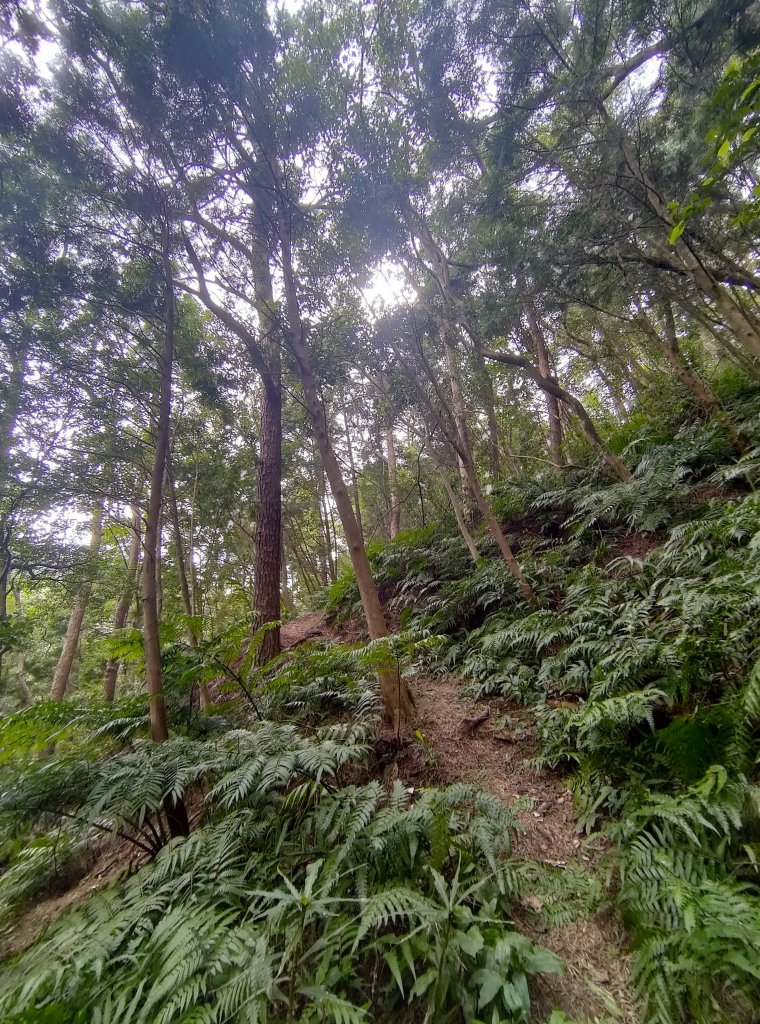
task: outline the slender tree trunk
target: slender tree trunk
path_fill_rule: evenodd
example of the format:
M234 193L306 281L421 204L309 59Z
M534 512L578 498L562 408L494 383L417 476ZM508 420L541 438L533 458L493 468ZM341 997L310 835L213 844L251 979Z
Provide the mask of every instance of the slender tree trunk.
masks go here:
M294 600L289 585L287 555L285 543L284 529L282 535L281 560L281 567L282 579L281 584L282 604L289 615L294 615L296 610Z
M674 243L674 250L681 264L699 291L715 305L741 345L755 360L760 360L760 332L757 325L730 293L701 262L684 233ZM630 172L643 188L648 203L669 231L675 226L670 209L655 184L644 170L632 145L623 132L615 125L621 151ZM608 123L615 124L600 100L599 108Z
M51 688L50 700L62 700L66 693L72 668L78 645L84 618L92 589L92 581L90 577L80 588L75 598L69 620L62 650L56 668ZM89 548L91 563L98 557L102 536L102 523L103 509L99 503L92 513L91 538ZM94 563L87 570L92 573Z
M468 486L509 569L523 597L531 607L538 607L538 600L529 582L525 577L481 488L474 465L466 422L461 433L449 401L438 381L438 377L430 365L421 346L418 355L425 372L436 394L439 407L433 406L424 389L419 387L418 376L418 367L413 368L407 362L397 345L390 343L411 384L416 388L419 398L430 414L433 421L438 425L457 456L461 466L466 474ZM458 374L457 362L447 354L447 367L450 373ZM442 332L441 336L446 346L449 334Z
M25 702L30 707L33 703L33 697L26 678L25 663L25 654L22 646L17 652L16 669L16 675L17 681ZM19 587L14 587L13 591L15 608L15 614L20 624L23 619L22 595Z
M196 459L190 513L188 555L188 567L192 614L194 616L199 613L198 592L195 565L195 528L196 506L199 470L197 457Z
M628 410L625 404L621 391L598 361L594 365L594 369L601 383L607 390L611 398L616 415L621 422L625 421L628 414Z
M185 247L198 279L200 298L222 323L242 340L254 367L260 375L263 387L260 448L257 488L259 510L254 531L254 578L253 611L254 625L280 620L280 539L282 527L281 484L282 437L281 414L281 367L277 310L274 302L267 240L272 218L270 199L261 188L252 188L255 205L252 240L248 248L254 285L254 303L259 323L259 339L255 337L246 325L212 298L206 283L201 263L189 239L185 237ZM280 649L279 627L265 633L257 658L260 663L274 656ZM221 239L228 240L226 232L212 224L207 226Z
M630 479L631 473L627 466L612 452L604 445L588 412L580 401L553 381L543 376L538 369L523 357L501 352L484 351L484 355L488 358L508 365L521 368L534 379L540 388L548 393L552 393L574 412L579 421L583 433L587 440L597 451L615 475L622 481Z
M162 228L162 251L165 294L163 339L160 356L160 375L154 458L150 482L144 549L143 574L143 632L151 737L155 743L168 740L168 723L164 696L159 632L158 587L157 571L160 540L160 524L163 501L163 487L169 449L174 351L175 311L173 276L170 255L170 240L169 227L166 223ZM164 810L171 837L189 835L189 823L184 802L167 796L164 801Z
M496 402L492 378L483 355L482 347L478 338L473 337L473 349L475 368L475 377L482 404L487 417L489 466L491 479L495 484L502 476L502 453L499 428L496 412Z
M392 425L387 427L385 434L386 458L387 463L390 505L389 528L389 536L392 541L397 537L401 529L401 507L398 486L398 477L394 435Z
M477 546L467 525L461 504L457 495L452 486L445 469L435 462L436 468L439 474L456 519L457 525L473 560L476 564L480 556Z
M343 393L341 404L341 411L342 413L349 465L351 476L351 486L354 498L354 504L355 514L359 528L364 537L364 530L362 521L360 496L357 471L352 441L351 440L351 432L345 395Z
M472 451L467 424L467 416L456 351L451 325L445 324L439 328L439 334L443 345L447 368L449 389L451 396L451 407L458 437L466 450L470 459ZM467 521L472 522L474 515L474 506L477 502L471 484L464 457L456 450L456 456L460 474L463 510Z
M175 317L172 273L168 248L168 230L164 229L166 235L164 239L165 317L164 335L160 359L160 383L157 416L154 438L155 449L151 476L144 547L143 576L143 624L147 687L150 704L151 737L156 742L162 742L169 738L162 679L159 631L157 564L160 539L160 522L163 499L163 490L169 443Z
M525 281L521 278L518 286L522 305L537 361L539 371L544 378L552 379L553 375L550 365L546 340L537 315L532 295L528 291ZM559 403L556 395L545 391L545 396L549 425L549 444L550 456L557 472L560 472L565 462L563 450L563 434Z
M113 626L114 633L124 629L135 588L141 544L141 533L142 523L140 510L138 505L134 504L132 508L131 531L124 584L116 603ZM104 675L104 697L109 704L114 702L119 666L119 659L111 658L107 663Z
M283 280L290 330L291 349L299 371L305 403L312 425L316 441L337 508L355 575L369 632L371 639L378 639L388 635L387 625L361 534L339 463L331 446L325 410L319 394L306 344L304 327L301 318L292 260L290 236L283 209L278 209L278 230L282 259ZM415 710L414 701L406 683L401 677L397 668L390 666L379 674L380 689L388 717L398 727L403 720L413 717Z
M444 329L441 333L444 347L449 380L449 388L452 395L452 408L458 443L456 448L467 482L469 492L473 495L475 502L524 598L531 607L539 607L535 593L527 580L482 490L475 467L466 418L464 414L458 365L450 332ZM456 413L459 404L460 414Z
M679 291L671 292L671 297L683 310L686 314L696 320L703 328L707 330L720 347L751 377L755 380L760 381L760 363L754 360L747 352L733 344L707 315L703 309L699 309L695 304L691 302Z
M272 221L271 202L260 190L257 194L255 229L251 240L255 303L259 324L260 346L270 373L262 379L263 388L257 488L258 509L254 535L254 592L253 611L255 628L267 623L280 621L281 614L282 496L282 400L280 340L269 260L268 232ZM257 655L258 664L263 664L280 653L280 627L276 626L264 634Z
M11 368L8 381L3 391L3 403L0 412L0 487L5 493L9 493L12 479L11 456L13 437L19 411L27 358L25 349L8 352ZM11 539L13 534L13 522L4 513L0 518L0 623L7 620L7 601L9 580L12 564ZM0 684L2 680L3 654L0 650Z
M186 569L181 527L176 497L176 492L171 459L171 451L167 450L166 480L173 531L175 551L184 614L188 620L186 631L187 642L191 648L196 649L198 645L198 637L191 622L193 617L193 603ZM198 684L200 710L206 710L211 706L212 702L208 686L204 680Z
M739 451L743 452L747 450L747 440L741 433L720 404L715 396L689 367L684 359L679 346L671 307L669 303L665 303L665 337L663 337L645 313L640 312L637 317L637 321L654 346L664 357L685 389L689 391L706 416L717 420L724 426Z

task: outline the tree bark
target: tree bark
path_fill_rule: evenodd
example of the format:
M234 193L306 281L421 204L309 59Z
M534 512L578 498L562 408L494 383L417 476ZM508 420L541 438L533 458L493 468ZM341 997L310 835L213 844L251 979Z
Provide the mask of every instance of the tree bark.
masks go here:
M467 424L467 416L460 376L455 344L451 334L451 324L442 324L439 328L439 334L443 345L448 375L449 390L451 395L451 407L458 437L467 452L466 458L472 459L472 451ZM470 482L470 477L465 462L465 458L457 450L456 455L459 468L462 493L462 504L465 517L468 522L472 522L476 498Z
M282 262L283 280L290 330L290 346L299 371L305 403L313 428L317 445L339 515L357 583L370 637L378 640L388 635L387 625L361 534L340 466L331 445L325 410L319 394L306 344L304 326L301 318L292 260L290 235L284 212L281 205L277 212L277 224ZM379 673L379 682L386 713L396 728L415 714L414 701L407 685L396 668L390 666Z
M253 606L254 628L281 619L282 500L282 396L280 342L269 260L268 232L272 217L271 204L260 190L256 190L255 217L253 237L251 241L254 300L259 326L259 342L269 373L262 381L261 429L257 486L258 507L254 535L254 593ZM257 654L257 662L262 665L280 653L280 627L276 626L264 633Z
M359 485L353 446L351 439L351 431L345 394L341 395L341 407L347 451L351 476L351 485L353 493L355 514L360 531L364 538L364 529L362 519Z
M473 560L476 564L480 556L477 546L467 525L461 504L444 469L435 461L436 468L439 474L456 519L457 525Z
M198 637L191 622L193 617L193 602L186 567L181 527L178 511L170 448L167 455L166 479L173 532L176 559L184 614L187 620L186 634L188 645L195 650L198 645ZM211 696L205 681L201 681L198 685L200 710L207 710L212 704Z
M165 742L168 738L168 722L163 687L159 630L157 563L160 541L160 522L163 503L163 487L169 448L174 354L175 310L173 275L170 254L170 229L167 222L161 227L162 243L162 265L165 291L164 302L164 327L159 363L159 386L157 415L154 438L155 446L149 493L144 549L143 576L143 634L151 737L154 742ZM182 800L167 796L164 801L164 811L172 838L189 835L189 824L186 809Z
M490 474L492 482L496 483L502 476L502 452L499 427L496 412L496 402L492 378L484 358L479 338L473 337L473 351L475 366L475 376L482 405L486 414L488 430L488 450ZM515 475L518 467L512 461L510 468Z
M520 277L517 282L520 298L537 361L539 371L543 377L548 379L553 377L549 359L545 336L538 319L532 295L528 291L524 278ZM555 472L560 472L565 462L563 450L563 435L559 404L556 394L545 392L547 410L549 425L549 445L550 457L555 467Z
M114 633L124 629L136 583L141 544L141 535L142 523L140 510L138 504L133 504L132 509L131 530L124 585L118 597L114 613L113 629ZM114 703L119 666L119 659L112 658L107 662L103 683L105 700L109 703Z
M587 411L581 402L555 382L543 376L537 368L523 357L502 352L484 351L484 357L504 364L523 369L538 385L541 389L559 399L574 412L580 423L581 428L588 442L596 449L612 471L622 482L631 478L631 473L627 466L612 452L603 443Z
M80 588L75 598L69 620L62 650L56 668L51 688L50 700L62 700L66 693L86 611L92 589L92 580L91 576ZM103 509L99 503L92 513L89 553L92 564L88 567L88 574L93 572L94 562L98 555L102 537L102 523Z
M401 531L401 507L398 486L398 477L394 435L392 426L388 426L385 433L386 451L386 458L387 462L390 506L389 525L389 539L394 540Z

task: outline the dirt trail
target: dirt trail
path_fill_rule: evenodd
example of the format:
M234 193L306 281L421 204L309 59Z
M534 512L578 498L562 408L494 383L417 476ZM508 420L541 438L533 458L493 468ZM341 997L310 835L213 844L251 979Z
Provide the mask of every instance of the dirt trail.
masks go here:
M320 612L312 612L284 623L280 629L281 646L283 650L289 649L309 640L320 638L333 639L334 633L326 623L324 614Z
M529 710L501 699L469 704L462 698L460 682L453 676L418 676L412 685L419 712L418 727L429 750L435 755L435 772L442 783L467 781L494 792L508 805L527 797L532 806L517 815L526 831L515 843L515 855L559 867L575 863L589 868L591 860L575 830L570 795L560 778L548 772L533 770L527 763L538 752ZM624 937L621 929L610 915L600 914L556 929L542 930L533 925L529 908L515 908L520 929L559 955L568 967L563 976L543 976L537 984L537 1020L544 1020L552 1008L561 1009L571 1017L586 1016L593 1020L619 1020L628 1024L637 1022L629 981L630 959L623 952ZM620 1010L614 1017L611 1005L605 1005L605 994L610 995ZM481 724L476 724L487 708L491 715Z

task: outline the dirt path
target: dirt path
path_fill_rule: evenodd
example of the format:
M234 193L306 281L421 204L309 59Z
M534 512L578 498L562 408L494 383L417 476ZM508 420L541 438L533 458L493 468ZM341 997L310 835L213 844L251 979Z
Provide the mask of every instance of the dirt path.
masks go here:
M320 638L330 639L334 637L334 633L326 623L324 614L320 612L312 612L286 622L282 625L280 632L282 650L290 649L308 640Z
M538 752L529 710L502 700L469 704L461 697L461 685L454 676L419 676L412 685L419 712L418 728L435 759L436 776L444 783L467 781L494 792L508 805L526 797L532 805L518 814L525 831L516 841L515 854L522 858L541 861L557 868L576 863L588 868L592 862L574 828L570 793L556 775L531 769L527 763ZM528 909L515 908L521 930L558 954L568 966L563 976L544 976L539 982L537 1019L544 1020L552 1008L561 1009L571 1017L586 1016L592 1020L614 1020L634 1024L637 1020L629 982L630 958L623 953L624 935L614 919L602 913L549 931L534 927ZM620 1016L613 1016L613 1006L605 1002L605 993L619 1006ZM477 724L487 708L490 718Z

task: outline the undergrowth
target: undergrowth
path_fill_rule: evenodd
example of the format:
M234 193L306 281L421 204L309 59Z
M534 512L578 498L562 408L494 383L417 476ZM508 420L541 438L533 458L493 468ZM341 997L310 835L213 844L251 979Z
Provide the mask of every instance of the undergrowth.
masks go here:
M460 541L403 536L374 558L373 567L397 607L410 606L409 619L446 640L423 655L429 669L462 674L471 697L514 699L533 707L539 750L534 766L567 774L580 833L603 832L613 845L604 862L608 889L629 928L635 956L634 981L645 1021L660 1024L755 1021L760 1000L760 790L757 766L760 719L760 498L755 490L760 479L760 399L754 393L737 399L731 413L750 443L741 457L732 452L730 439L715 425L688 423L669 439L637 437L622 451L635 466L631 481L611 483L597 471L572 472L564 486L542 492L533 484L506 487L493 500L542 606L534 612L522 603L508 571L482 534L478 540L483 557L474 565Z
M183 716L183 697L175 693L174 719L185 722L184 733L156 746L145 738L145 721L129 698L113 708L44 703L4 720L0 732L4 753L0 825L5 839L6 869L0 877L0 899L10 915L19 912L32 876L44 888L46 871L55 871L52 844L61 852L110 834L133 847L140 868L60 918L35 945L6 965L0 981L0 1019L9 1022L189 1022L457 1020L527 1021L532 974L563 969L559 959L515 929L511 905L527 893L552 894L564 888L558 873L511 859L511 842L518 820L498 799L466 785L408 791L399 780L387 787L369 776L368 757L376 722L377 696L371 670L379 658L407 656L417 645L408 634L354 649L314 646L239 676L237 711L227 708L214 727ZM565 894L563 920L585 912L599 897L592 881L576 879ZM165 806L181 798L190 810L191 835L169 840ZM187 651L169 650L189 672ZM220 674L221 686L235 682Z
M760 722L760 529L758 401L750 396L732 410L751 445L736 458L725 435L710 425L688 425L670 439L634 437L623 451L635 468L630 482L610 484L597 469L571 472L563 487L510 484L492 497L542 607L529 610L482 529L477 565L461 540L438 528L407 532L371 554L372 567L386 605L401 619L400 634L359 646L307 644L259 669L243 623L191 650L175 637L163 645L171 741L158 745L148 742L145 700L127 692L113 708L86 701L41 702L0 722L0 905L6 924L114 837L133 849L135 870L60 918L33 946L6 963L0 981L0 1016L7 1022L183 1022L521 1021L529 1020L531 976L562 968L556 957L519 932L512 920L512 905L541 907L534 924L553 929L614 900L630 932L642 1019L653 1024L756 1021L760 996L760 793L756 757ZM510 851L518 820L498 799L466 785L418 790L373 778L370 757L378 708L374 671L390 662L407 673L416 667L462 674L472 695L520 700L533 708L539 749L535 767L564 773L572 790L578 830L606 838L602 874L517 860ZM344 574L328 596L329 613L340 620L359 608L354 579ZM181 799L190 812L190 836L171 840L166 812ZM216 688L215 713L199 715L192 695L201 681ZM139 635L124 632L119 656L140 659Z

